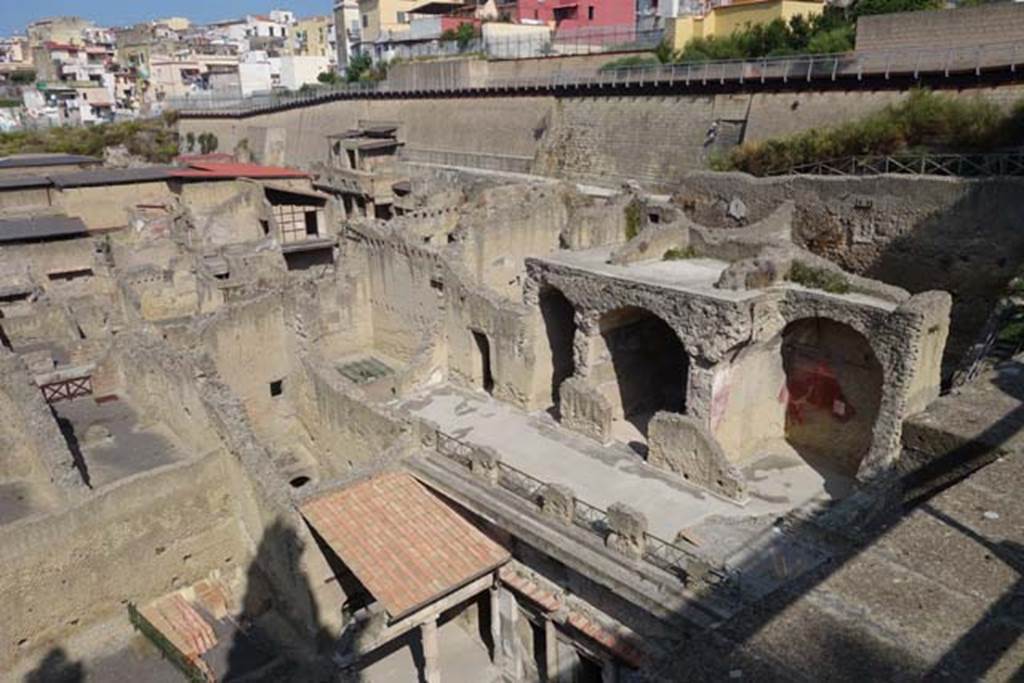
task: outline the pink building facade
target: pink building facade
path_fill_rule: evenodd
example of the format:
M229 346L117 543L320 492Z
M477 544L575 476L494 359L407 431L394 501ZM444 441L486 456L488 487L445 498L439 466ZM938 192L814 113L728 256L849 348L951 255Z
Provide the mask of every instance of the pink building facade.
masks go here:
M636 18L636 9L635 0L517 0L514 4L514 19L520 22L538 21L554 25L557 30L573 30L597 27L622 27L634 25ZM499 3L500 8L505 9L505 5Z

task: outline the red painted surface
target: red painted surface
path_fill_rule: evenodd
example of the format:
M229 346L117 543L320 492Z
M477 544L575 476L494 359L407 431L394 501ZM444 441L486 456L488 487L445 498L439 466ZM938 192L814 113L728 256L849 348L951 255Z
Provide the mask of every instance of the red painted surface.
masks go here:
M515 17L518 21L537 20L547 23L554 23L558 30L570 30L595 27L622 27L635 25L635 0L582 0L575 2L568 0L516 0Z
M846 399L834 372L824 361L801 358L795 355L792 359L794 366L787 375L786 385L780 395L780 402L785 402L787 409L787 420L801 425L805 420L807 411L826 411L839 422L848 422L854 415L854 408Z
M441 32L449 30L457 30L461 24L470 24L479 29L481 23L480 20L472 17L448 16L441 16Z
M225 179L238 178L305 178L310 175L300 170L295 169L254 164L230 163L191 163L188 168L174 169L169 172L172 177L193 178Z

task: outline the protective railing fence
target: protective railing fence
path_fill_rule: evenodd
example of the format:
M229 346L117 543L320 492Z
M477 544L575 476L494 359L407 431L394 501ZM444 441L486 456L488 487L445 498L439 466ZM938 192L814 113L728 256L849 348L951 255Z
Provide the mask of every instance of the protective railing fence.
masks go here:
M739 575L722 567L714 567L690 550L645 532L645 549L642 560L686 582L694 580L732 591L738 587ZM540 496L547 483L499 460L497 482L500 487L537 506ZM611 529L607 511L575 497L573 508L573 524L604 541ZM436 434L436 451L467 469L471 469L473 447L457 438L438 430Z
M658 46L664 38L664 29L640 30L630 25L592 28L552 32L544 30L512 35L478 37L463 41L443 40L437 39L409 44L396 43L387 48L391 58L409 60L466 55L478 55L493 59L517 59L553 56L587 55L614 52L624 52L650 50Z
M533 157L487 153L477 153L448 150L437 150L413 147L403 147L399 153L399 157L405 161L454 166L472 167L478 169L515 173L529 173L532 167Z
M219 111L230 113L245 113L284 106L294 106L345 97L415 94L438 92L537 90L563 88L626 88L651 85L693 86L710 84L815 81L870 77L887 79L898 75L915 76L922 72L949 76L966 72L980 74L982 70L1004 69L1015 73L1019 61L1024 55L1024 42L1002 42L969 47L927 48L892 51L767 57L758 59L712 61L615 68L593 71L559 71L541 76L506 79L487 78L482 84L447 82L411 87L392 84L387 81L354 83L302 92L263 94L243 97L201 92L165 101L168 107L188 112Z
M768 175L783 175L798 174L847 176L893 174L933 175L960 177L1012 176L1024 176L1024 149L981 154L956 154L906 153L889 155L855 156L780 167L770 171Z

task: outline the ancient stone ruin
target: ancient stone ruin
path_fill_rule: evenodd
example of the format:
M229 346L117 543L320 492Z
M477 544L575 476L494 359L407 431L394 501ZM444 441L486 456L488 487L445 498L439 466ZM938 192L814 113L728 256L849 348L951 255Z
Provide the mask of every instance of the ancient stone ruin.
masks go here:
M969 348L982 327L957 317L950 293L884 267L886 243L868 233L930 203L928 186L893 189L903 204L889 213L881 190L871 208L853 204L878 190L873 180L789 179L772 185L721 174L693 174L668 195L649 195L634 184L597 188L554 179L403 162L401 124L365 120L355 131L325 131L320 162L309 171L238 163L83 172L0 184L0 605L0 669L15 677L78 667L139 680L164 670L202 680L412 680L539 681L790 680L829 665L827 640L860 639L864 681L973 670L954 644L987 609L982 593L1014 579L1004 573L964 594L961 566L926 557L975 552L906 528L956 516L958 477L1010 451L1021 409L1005 365L964 373L957 350ZM1021 473L1007 455L975 489L978 521L1019 526L1019 498L1004 487ZM971 191L1019 197L1019 182L977 180ZM929 520L898 515L923 495L934 496ZM1016 563L1009 535L985 552ZM878 658L882 639L902 672ZM947 628L945 608L964 617ZM854 218L828 223L838 210Z

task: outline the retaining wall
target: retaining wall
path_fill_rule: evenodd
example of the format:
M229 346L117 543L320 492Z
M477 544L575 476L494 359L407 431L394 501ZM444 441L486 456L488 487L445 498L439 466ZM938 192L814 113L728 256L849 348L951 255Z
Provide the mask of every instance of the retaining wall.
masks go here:
M233 151L243 138L259 162L307 167L328 157L325 136L358 127L360 120L399 121L407 159L442 162L447 158L478 167L531 172L613 185L632 178L656 189L678 182L687 171L704 168L723 145L705 146L706 133L714 120L727 121L736 139L722 142L757 141L858 118L907 96L905 91L854 91L768 93L730 95L712 94L612 96L478 96L439 98L341 100L241 118L187 117L178 122L181 134L211 132L217 135L220 150ZM1007 105L1024 96L1024 88L1020 84L955 91L962 96L980 96Z

